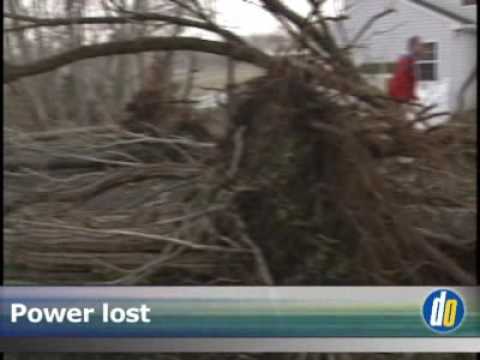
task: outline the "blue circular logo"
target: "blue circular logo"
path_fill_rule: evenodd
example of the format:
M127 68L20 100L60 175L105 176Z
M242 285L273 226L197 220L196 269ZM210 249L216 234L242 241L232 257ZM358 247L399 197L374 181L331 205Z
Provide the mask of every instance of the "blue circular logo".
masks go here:
M438 289L431 293L425 300L423 306L423 318L426 324L432 331L443 334L457 330L460 326L464 318L466 312L466 308L463 300L460 295L453 291L448 289Z

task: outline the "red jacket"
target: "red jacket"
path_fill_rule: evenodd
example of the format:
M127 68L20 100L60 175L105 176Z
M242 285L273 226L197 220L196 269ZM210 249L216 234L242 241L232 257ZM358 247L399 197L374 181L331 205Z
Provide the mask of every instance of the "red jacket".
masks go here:
M396 66L394 74L389 84L389 96L395 99L403 102L407 102L418 99L415 93L416 78L415 73L415 61L414 57L410 55L405 56L401 57Z

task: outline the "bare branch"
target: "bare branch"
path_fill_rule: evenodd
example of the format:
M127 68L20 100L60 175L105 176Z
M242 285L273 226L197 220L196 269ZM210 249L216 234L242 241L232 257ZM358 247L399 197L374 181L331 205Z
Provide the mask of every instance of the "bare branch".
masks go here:
M180 26L196 28L216 33L229 40L233 40L239 42L243 42L243 40L230 31L216 26L212 23L179 17L153 13L146 13L128 12L126 16L116 17L112 16L108 17L86 17L64 18L43 18L5 13L3 17L19 21L23 21L31 24L14 28L6 29L6 32L26 30L36 27L52 27L78 25L127 24L132 23L132 21L144 22L151 21L159 21Z
M373 26L375 22L384 17L396 11L397 10L391 9L387 9L371 17L360 29L356 34L353 39L351 43L346 47L349 48L355 45L366 32Z
M156 51L171 51L180 50L209 53L224 56L230 56L237 60L251 63L260 67L267 68L271 65L272 58L259 50L245 45L235 45L227 43L207 40L191 37L145 37L132 40L118 41L106 43L83 46L31 63L23 65L18 65L4 64L4 84L12 82L21 78L51 71L71 63L87 59L113 55L128 54Z

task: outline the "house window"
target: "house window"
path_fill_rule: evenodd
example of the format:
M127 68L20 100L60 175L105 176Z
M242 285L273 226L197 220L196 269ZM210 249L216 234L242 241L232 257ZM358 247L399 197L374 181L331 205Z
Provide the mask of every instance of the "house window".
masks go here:
M477 5L477 1L475 0L462 0L462 5L464 6L473 5Z
M419 81L434 81L438 80L438 61L439 63L438 54L438 43L432 42L427 42L423 44L424 46L424 52L421 58L417 60L418 71Z

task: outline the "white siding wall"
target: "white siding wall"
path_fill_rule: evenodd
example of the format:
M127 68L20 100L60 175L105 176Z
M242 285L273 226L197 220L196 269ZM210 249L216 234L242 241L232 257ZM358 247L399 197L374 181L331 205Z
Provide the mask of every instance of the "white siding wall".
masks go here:
M429 10L417 5L409 3L403 0L347 0L347 12L350 17L345 23L346 32L351 39L365 23L369 18L392 6L396 11L375 22L368 32L363 35L362 39L358 44L361 48L354 50L354 58L357 63L382 62L395 62L399 56L406 53L406 44L409 37L416 35L421 36L424 41L433 41L438 43L439 57L438 78L443 83L448 83L450 89L458 88L457 82L465 79L470 70L472 61L464 59L467 55L471 59L470 51L475 51L476 42L464 40L462 36L455 36L452 29L459 24L443 16L433 13ZM431 86L431 82L426 82L419 85L424 88ZM451 91L450 100L455 97Z
M452 50L452 65L451 69L452 73L452 80L451 89L452 93L451 100L451 106L453 110L456 107L457 95L461 87L466 79L470 74L472 70L477 64L477 43L476 35L464 32L452 32L453 47ZM469 88L465 96L465 107L468 109L475 108L477 104L477 83L476 80Z

